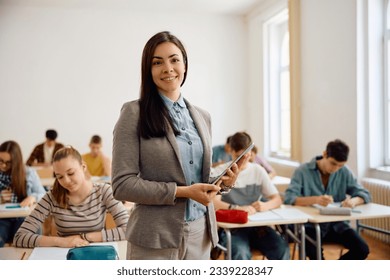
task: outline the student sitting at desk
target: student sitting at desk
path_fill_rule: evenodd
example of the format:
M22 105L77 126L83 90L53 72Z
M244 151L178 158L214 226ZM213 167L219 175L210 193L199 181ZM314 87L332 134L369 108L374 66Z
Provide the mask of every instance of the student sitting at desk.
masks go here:
M241 166L234 188L227 194L214 197L214 204L216 209L237 209L246 211L250 214L277 208L281 205L282 201L278 191L271 181L264 168L258 164L249 162L249 156ZM275 230L267 226L260 227L251 227L235 229L232 232L232 259L237 260L250 260L252 257L251 252L251 248L258 249L270 260L274 260L289 259L290 255L288 243ZM244 132L238 132L230 138L231 152L233 160L252 142L250 136ZM219 166L214 169L215 174L219 174L230 163L226 163ZM221 233L220 238L222 246L226 246L226 237L223 231ZM263 197L268 201L261 201Z
M93 183L85 177L86 168L78 151L69 146L61 149L55 153L53 160L53 168L56 179L52 189L44 196L16 233L14 239L14 245L18 247L48 247L52 246L57 247L73 247L84 246L94 242L103 242L124 240L126 227L129 216L122 202L118 201L113 198L111 186L107 183L97 184ZM44 236L37 233L45 220L51 214L56 224L58 236ZM105 228L106 211L113 216L116 226L115 228L107 230Z
M91 139L89 144L90 152L82 155L82 159L83 159L87 166L87 170L90 176L96 176L100 177L104 176L111 177L111 162L110 158L105 155L102 150L102 138L98 135L92 135Z
M42 143L36 146L35 146L26 163L29 166L50 166L53 157L56 152L57 151L64 146L63 144L56 141L58 135L57 131L52 129L48 129L45 134L46 138L45 142Z
M301 165L294 173L289 186L285 193L285 204L291 204L299 206L309 206L315 204L319 204L325 206L333 202L341 202L342 207L348 207L352 208L356 206L370 201L370 195L368 191L358 184L351 171L344 165L347 161L349 152L349 147L339 139L328 143L323 155L313 158L312 161ZM342 259L353 260L362 259L366 259L369 253L369 249L366 243L355 230L351 228L348 222L334 222L330 223L321 223L321 241L339 243L350 250L339 258ZM310 242L306 242L306 255L311 259L316 259L316 247ZM306 224L306 234L315 240L315 230L312 224Z
M46 192L44 189L36 172L33 168L24 166L20 146L14 141L6 141L0 145L0 203L20 203L20 207L31 206L42 198ZM15 233L24 220L24 218L5 218L0 220L0 247L3 247L6 242L12 241Z

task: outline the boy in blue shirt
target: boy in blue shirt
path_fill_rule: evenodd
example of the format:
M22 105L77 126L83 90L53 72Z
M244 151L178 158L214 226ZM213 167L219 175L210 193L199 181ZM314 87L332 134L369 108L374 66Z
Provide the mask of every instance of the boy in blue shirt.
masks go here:
M352 208L358 205L370 202L370 193L359 184L358 184L351 171L345 165L347 161L349 152L349 147L342 141L337 139L328 143L323 155L313 158L310 162L302 164L294 173L289 186L285 193L285 204L290 204L300 206L309 206L315 204L326 206L330 203L336 202L340 202L342 207L347 207ZM321 242L333 242L341 244L350 250L339 258L351 260L360 259L366 259L369 253L369 249L367 244L361 236L351 227L347 221L339 222L321 223ZM306 255L311 259L316 259L316 247L310 242L306 242ZM307 235L315 240L315 230L312 224L309 223L305 226Z

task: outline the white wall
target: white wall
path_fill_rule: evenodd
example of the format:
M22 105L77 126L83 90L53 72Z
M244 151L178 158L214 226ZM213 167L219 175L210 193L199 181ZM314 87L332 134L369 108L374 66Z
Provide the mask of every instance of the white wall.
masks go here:
M355 174L357 173L358 152L358 127L357 110L358 106L357 71L357 4L355 0L301 0L301 87L301 93L302 162L310 161L315 155L320 155L329 141L339 138L345 141L349 145L351 150L348 164ZM263 105L263 98L259 97L259 92L263 92L262 71L261 56L262 32L261 25L266 20L287 5L285 0L273 1L265 0L260 8L248 16L249 27L250 57L256 61L251 65L250 80L250 93L252 121L249 129L255 132L256 141L262 142L262 147L266 147L263 135L267 134L264 128L264 116L261 109Z
M301 0L301 46L302 68L301 93L302 101L301 105L302 127L302 142L303 152L302 159L306 161L323 151L327 142L336 138L342 139L350 146L351 150L348 165L356 172L357 162L357 52L356 0L329 0L325 1L317 0Z
M44 141L44 133L47 128L55 128L59 134L58 142L72 145L82 152L88 151L88 142L92 134L99 134L103 137L105 153L111 154L112 131L123 103L138 98L140 78L140 61L142 49L148 38L161 30L169 30L183 41L189 55L189 69L187 81L183 88L183 95L193 103L209 111L213 119L214 144L224 143L227 135L246 128L248 106L247 99L247 36L245 22L241 17L210 14L160 12L151 10L147 12L134 10L134 6L118 0L105 1L29 0L0 0L0 91L1 99L0 122L0 142L12 139L20 143L25 159L35 145Z

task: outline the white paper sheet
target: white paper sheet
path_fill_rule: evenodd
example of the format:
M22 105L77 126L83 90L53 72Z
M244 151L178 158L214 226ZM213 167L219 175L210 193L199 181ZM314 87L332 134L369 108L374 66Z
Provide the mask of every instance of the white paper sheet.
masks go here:
M34 248L29 258L29 260L66 260L66 256L70 248L50 247L38 247ZM100 243L91 243L91 245L113 245L116 250L118 253L118 246L117 242L104 242Z

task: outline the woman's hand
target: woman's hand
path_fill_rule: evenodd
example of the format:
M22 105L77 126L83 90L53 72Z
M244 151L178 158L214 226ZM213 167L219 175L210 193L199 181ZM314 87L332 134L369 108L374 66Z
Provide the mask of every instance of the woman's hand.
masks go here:
M21 207L25 207L26 206L30 207L37 202L36 201L36 200L34 196L29 196L25 198L20 204Z
M59 247L69 248L86 246L89 245L89 242L83 239L82 239L80 235L71 235L73 236L62 237L60 242Z
M221 178L223 185L228 186L234 186L235 183L237 179L239 172L243 169L241 168L245 167L248 162L250 158L250 152L249 152L243 156L236 164L233 164L231 168L227 170L226 174Z
M12 190L9 188L7 188L1 191L1 203L3 203L10 202L11 200L12 194Z
M190 198L206 206L211 202L212 202L218 191L220 190L219 183L216 185L210 184L198 183L190 186L182 187L177 187L176 193L176 197L183 197Z

